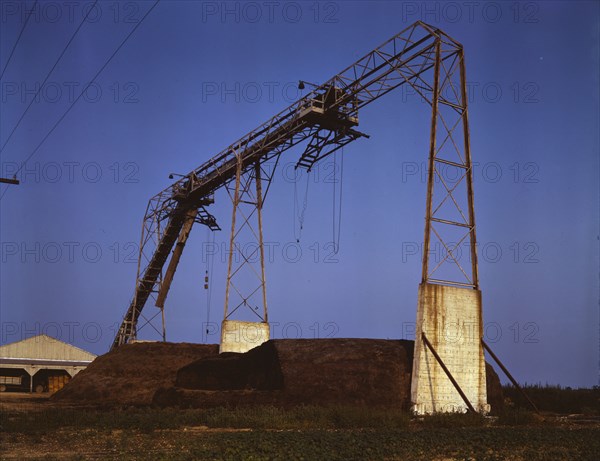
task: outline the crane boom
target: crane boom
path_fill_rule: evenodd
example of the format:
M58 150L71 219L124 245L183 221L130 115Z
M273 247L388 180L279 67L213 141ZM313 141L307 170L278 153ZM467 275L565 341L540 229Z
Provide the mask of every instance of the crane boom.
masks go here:
M317 86L304 96L150 199L144 218L136 287L134 296L113 342L113 348L125 343L135 335L137 323L150 294L164 288L158 295L162 305L192 223L185 224L191 210L199 210L193 221L205 225L214 230L219 228L214 218L206 209L213 201L212 197L216 190L228 184L235 178L239 162L243 171L275 158L291 148L309 140L295 167L310 169L316 163L343 146L366 135L356 130L360 109L402 85L408 84L422 97L430 103L435 91L423 76L436 65L436 45L443 44L439 61L456 60L463 46L438 29L418 21L390 39L321 85ZM144 247L149 239L150 229L158 229L155 251L149 256L143 257ZM161 283L162 270L179 236L177 256L168 267L166 283ZM467 109L436 93L438 103L453 107L458 111ZM143 259L148 260L148 264L142 268Z

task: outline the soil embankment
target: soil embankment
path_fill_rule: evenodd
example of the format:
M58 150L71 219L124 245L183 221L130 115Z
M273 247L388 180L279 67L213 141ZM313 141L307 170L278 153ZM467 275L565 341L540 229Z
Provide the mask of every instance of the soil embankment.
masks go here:
M301 404L391 406L406 409L410 408L410 387L414 342L405 340L356 339L289 339L285 340L272 340L244 354L228 353L218 355L218 345L159 343L142 343L128 344L98 358L52 398L58 402L108 406L149 405L194 407L199 408L226 405L247 405L268 404L280 406L292 406ZM496 411L502 407L503 398L499 379L492 367L487 365L488 401Z

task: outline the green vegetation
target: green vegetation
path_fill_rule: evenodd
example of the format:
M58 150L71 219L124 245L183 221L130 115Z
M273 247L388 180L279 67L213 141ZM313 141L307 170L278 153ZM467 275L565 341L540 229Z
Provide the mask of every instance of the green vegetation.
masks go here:
M547 385L527 385L523 387L525 391L530 398L536 405L540 411L567 414L579 413L600 416L600 387L596 386L591 389L573 389L566 387ZM527 403L516 388L512 386L503 386L503 392L507 406L529 407Z
M536 418L534 413L528 410L520 408L512 408L508 407L501 412L499 414L497 422L499 425L508 426L521 426L533 424L538 421Z
M7 433L20 433L29 434L40 433L63 428L84 428L102 430L127 429L135 429L146 432L179 428L189 426L206 426L211 428L290 429L351 429L408 428L410 416L396 410L337 406L333 407L301 406L290 409L262 406L263 407L228 408L221 407L203 410L180 409L136 408L103 411L99 410L67 408L51 408L42 411L23 414L0 414L0 429Z
M177 430L163 430L150 433L135 431L60 430L42 435L23 437L13 434L2 434L3 459L49 459L190 460L283 460L337 460L352 461L409 460L430 461L472 460L493 461L507 460L520 461L597 461L597 455L600 451L600 431L596 428L578 428L570 429L555 427L513 428L509 427L473 428L431 428L415 430L399 429L271 430L260 429L249 431L188 428Z
M288 409L269 406L231 408L221 407L206 409L150 408L131 408L107 410L52 407L39 411L24 413L0 413L0 431L7 433L33 434L67 428L82 428L98 430L135 430L147 432L202 426L212 428L282 430L388 429L446 429L536 425L543 419L525 408L508 405L493 418L471 413L461 414L437 414L424 417L415 417L395 409L342 406L323 407L317 406L300 406Z
M415 417L392 408L378 408L302 406L286 409L269 406L241 408L185 409L136 408L112 409L70 408L41 403L37 411L3 411L0 415L0 445L3 451L2 459L73 459L232 460L399 460L456 461L460 460L565 461L582 460L597 461L600 450L600 420L598 416L598 389L578 390L535 386L525 389L541 409L564 413L537 415L524 407L525 403L508 388L505 408L492 418L474 414L441 414L425 417ZM568 417L563 414L584 413L586 417Z
M291 431L286 432L264 431L224 434L215 434L207 439L205 444L197 443L189 447L190 458L183 455L171 459L281 460L416 460L483 460L487 461L514 460L540 461L545 460L561 461L592 460L596 461L600 443L594 440L599 435L598 431L580 430L572 432L536 429L527 432L511 428L498 429L492 431L480 428L472 429L432 429L415 431L397 430Z

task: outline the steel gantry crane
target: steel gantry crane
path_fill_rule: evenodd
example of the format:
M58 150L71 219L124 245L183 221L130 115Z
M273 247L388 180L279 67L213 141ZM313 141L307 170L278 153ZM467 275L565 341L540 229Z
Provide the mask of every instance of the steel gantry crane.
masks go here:
M276 168L264 168L267 162L276 165L281 155L295 146L304 145L295 167L309 170L318 162L347 144L366 136L357 129L360 109L403 85L408 85L432 107L425 231L421 282L478 289L476 246L464 55L462 45L437 28L419 21L407 28L292 104L288 107L150 199L143 221L135 293L114 340L112 349L136 338L139 322L162 314L164 335L164 304L180 258L194 222L215 230L220 228L208 210L217 189L226 188L233 203L225 303L225 321L241 309L250 308L260 322L267 323L267 305L262 224L263 201ZM257 241L256 251L261 267L253 270L257 283L245 292L235 281L241 268L250 264L249 257L244 256L237 263L232 256L236 240L242 227L250 228ZM430 248L432 237L440 241L447 253L440 261L432 260ZM141 313L151 294L160 309L148 318ZM462 263L456 254L464 245L469 245L471 256L468 263ZM441 173L442 168L453 168L460 172L452 182Z

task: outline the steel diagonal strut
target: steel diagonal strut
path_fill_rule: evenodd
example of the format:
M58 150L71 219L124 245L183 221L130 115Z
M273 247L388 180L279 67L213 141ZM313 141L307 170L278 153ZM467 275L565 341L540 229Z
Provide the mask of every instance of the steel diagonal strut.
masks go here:
M435 114L439 105L452 108L461 118L450 130L444 120L438 125L438 114L432 122L432 129L441 132L454 143L453 130L461 124L468 139L463 54L462 45L438 29L419 21L405 29L339 73L298 100L150 199L143 222L138 261L138 274L133 298L114 340L112 349L136 337L138 320L149 297L159 295L156 304L162 309L178 263L193 222L199 222L214 230L218 229L215 219L205 210L213 201L214 192L251 175L256 185L269 181L256 176L257 168L296 146L306 144L295 167L310 169L314 164L341 147L365 136L357 130L359 109L403 85L410 86L431 105ZM430 161L459 165L467 171L467 185L472 198L471 169L467 139L462 160L444 159L436 149L434 140L430 152ZM440 85L446 88L458 65L460 69L461 90L456 99L457 91L440 91ZM263 307L260 318L267 318L263 255L258 278ZM425 246L429 246L432 217L432 205L428 194ZM470 240L474 245L475 227L471 200L468 205L469 229ZM232 267L228 273L227 292L235 289ZM477 285L475 252L472 247L473 271L471 284ZM436 283L428 272L428 264L423 260L423 279ZM176 242L176 247L163 280L162 271ZM264 255L262 244L262 223L259 222L259 252ZM260 213L266 192L254 203ZM248 293L240 293L242 302L249 300ZM226 303L226 316L233 312ZM447 283L465 283L451 280ZM428 193L434 192L430 184Z

